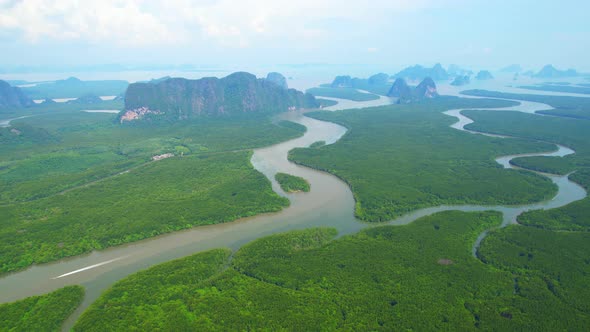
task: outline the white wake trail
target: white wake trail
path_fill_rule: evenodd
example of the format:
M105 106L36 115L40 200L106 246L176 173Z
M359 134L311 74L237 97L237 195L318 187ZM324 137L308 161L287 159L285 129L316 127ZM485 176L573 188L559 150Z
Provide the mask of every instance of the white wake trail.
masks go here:
M129 257L129 255L125 255L127 256L124 256L113 259L99 263L92 265L73 271L69 272L53 278L51 279L57 279L72 275L81 272L88 270L105 265L125 258Z

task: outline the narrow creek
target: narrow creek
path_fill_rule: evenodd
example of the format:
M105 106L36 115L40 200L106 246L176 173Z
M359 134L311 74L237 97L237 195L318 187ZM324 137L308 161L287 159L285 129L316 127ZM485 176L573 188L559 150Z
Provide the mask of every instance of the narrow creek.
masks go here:
M269 179L275 192L290 199L291 205L280 212L260 215L227 223L197 227L136 242L32 267L0 278L0 303L13 301L34 295L44 294L68 285L81 284L86 290L84 301L63 326L63 330L69 330L83 311L106 289L114 283L130 274L157 264L213 248L226 247L236 249L246 243L261 237L284 231L314 227L332 227L337 229L340 235L355 233L364 228L376 226L360 222L354 216L354 198L348 186L335 176L291 163L287 159L288 152L295 147L306 147L317 141L325 141L327 145L338 141L347 130L343 127L333 123L316 120L305 116L304 112L289 112L278 115L279 119L292 121L307 126L307 132L301 137L265 148L255 149L251 161L252 165ZM546 175L558 186L559 192L552 200L521 206L506 206L450 205L421 209L384 224L402 225L433 213L450 210L473 211L497 210L504 214L504 226L515 222L518 215L526 210L555 208L583 198L587 195L581 187L562 176ZM279 171L302 177L311 183L311 191L307 193L286 194L274 180L274 174ZM391 99L383 97L377 100L365 102L356 102L334 99L340 103L325 110L334 110L377 106L391 104ZM451 127L461 130L470 120L461 114L459 109L446 112L460 120ZM530 105L524 102L519 107L504 108L532 113L531 109L549 109L547 105ZM564 147L557 147L557 151L540 154L527 154L522 156L552 155L561 156L574 152ZM510 167L509 160L518 156L504 156L496 160L505 167ZM474 254L485 233L473 247Z
M546 152L517 154L498 157L494 160L506 169L523 169L549 178L558 188L558 193L552 199L533 204L514 206L477 206L477 210L495 210L503 213L503 221L501 227L517 223L517 217L524 212L532 210L547 209L557 208L586 197L587 193L581 186L569 180L567 175L557 175L544 173L514 166L509 162L513 159L521 157L533 157L537 156L558 157L562 157L575 153L575 151L563 145L552 143L556 146L556 150ZM466 109L453 109L442 113L457 118L457 122L451 125L452 128L473 134L509 139L515 137L492 134L464 129L465 126L474 122L474 121L461 113ZM534 114L536 111L553 109L549 105L538 103L522 101L518 101L520 105L509 107L496 109L482 108L468 108L472 110L497 111L516 111ZM489 230L485 230L477 239L472 248L472 254L477 257L477 251L481 242L488 234ZM474 206L456 206L455 209L466 211L473 211Z

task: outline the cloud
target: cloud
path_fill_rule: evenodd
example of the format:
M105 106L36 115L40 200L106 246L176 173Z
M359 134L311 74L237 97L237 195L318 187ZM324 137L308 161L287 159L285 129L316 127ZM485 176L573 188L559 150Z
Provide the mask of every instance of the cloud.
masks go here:
M20 32L22 37L29 42L35 43L42 39L63 40L81 39L96 42L109 41L123 44L127 43L137 44L165 43L177 40L175 33L161 20L155 14L144 11L141 7L142 1L122 1L112 0L90 1L64 0L53 1L39 0L28 0L4 4L6 8L0 12L0 29Z
M379 51L379 49L374 47L369 47L367 50L367 52L371 53L375 53Z
M305 23L317 21L346 21L370 24L377 18L390 18L394 14L424 9L438 4L433 0L422 0L372 1L370 6L364 3L332 0L273 0L245 0L241 1L227 0L170 0L166 1L148 0L107 0L95 1L73 0L28 0L22 1L0 0L0 32L9 31L32 44L44 39L57 40L82 40L90 42L108 42L125 45L152 45L179 44L197 41L214 42L226 46L246 47L257 41L280 38L291 40L320 41L337 32L339 26L327 24L320 28Z

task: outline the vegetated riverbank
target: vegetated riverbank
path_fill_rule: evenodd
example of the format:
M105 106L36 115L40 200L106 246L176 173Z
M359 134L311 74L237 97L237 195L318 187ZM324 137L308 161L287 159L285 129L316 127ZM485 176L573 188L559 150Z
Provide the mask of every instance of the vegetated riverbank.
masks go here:
M530 172L502 169L494 160L496 156L538 151L542 152L554 149L552 145L519 139L509 140L479 136L466 138L465 134L449 128L453 121L439 112L452 108L463 106L467 108L512 106L511 102L491 100L447 98L413 105L395 105L378 108L345 111L335 113L325 112L308 114L314 118L338 123L349 128L349 132L336 144L312 149L294 149L289 156L290 160L311 167L327 171L343 179L350 185L356 200L356 216L363 221L383 222L422 208L447 204L515 205L537 202L553 197L557 191L548 179Z
M328 124L306 118L304 117L297 120L308 125L313 124L315 130L310 130L303 138L296 140L299 143L288 142L284 144L281 144L275 148L281 150L286 156L286 151L289 151L293 145L302 144L306 144L308 145L314 142L323 140L330 144L337 140L342 135L343 131L339 134L332 136L328 139L321 137L315 136L321 127L322 132L328 132L320 126L325 126ZM344 227L348 227L348 223L351 222L350 226L356 225L356 229L358 229L359 225L345 213L341 216L335 219L330 217L333 212L323 210L324 212L319 219L328 220L327 225L334 225L340 228ZM273 167L283 167L288 168L290 174L292 170L290 165L286 161L286 157L283 163L282 158L272 159L277 162L274 166L264 165L264 159L255 162L253 157L253 162L257 167L260 170L268 176L266 177L273 176L268 174L274 174ZM310 179L312 184L319 179L325 180L332 178L325 175L321 175L321 173L314 172L307 169L295 168L297 170L292 174L302 175L306 178ZM280 214L276 220L280 219L288 224L284 227L293 227L288 225L291 223L290 218L291 218L290 213L292 212L296 214L294 221L298 219L300 220L305 218L304 209L300 209L296 210L292 209L287 209L284 213ZM108 274L105 278L99 278L105 281L97 288L91 283L87 285L91 286L90 291L95 294L89 297L90 299L95 298L96 292L100 290L100 287L107 287L113 279ZM188 245L189 242L180 241L183 234L179 233L179 234L160 238L163 240L166 238L176 242L175 245ZM242 227L244 223L237 223L233 224L223 225L228 226L234 229L233 233L240 233L249 228ZM123 276L137 269L138 264L134 263L129 269L126 269L121 273L117 273L117 276L114 280ZM191 241L195 241L195 235L205 232L207 230L203 229L200 231L195 229L185 233L187 237L191 237ZM311 208L315 209L320 207L322 205L315 205L313 200L306 201L306 198L300 198L301 200L309 203L308 205L304 205L307 209ZM400 218L398 222L408 222L416 219L418 215L414 214L406 218ZM236 243L234 242L224 242L226 240L220 241L217 234L214 242L212 245L213 248L218 246L222 243ZM261 156L272 156L273 154L272 148L267 149L260 149L260 151L269 151L261 154ZM433 209L425 209L418 212L427 214L439 211L438 207ZM266 217L264 216L255 218L255 222L259 225L260 224L265 223ZM266 224L267 226L262 225L266 233L270 229L277 229L272 227L277 224L275 223L271 224ZM464 207L456 207L457 208L462 208L467 210L471 208L482 209L498 208L496 207ZM112 252L115 256L122 252L122 250L118 250L114 247ZM132 264L131 259L135 260L132 257L130 260L123 261L119 264L125 265L128 264ZM305 227L305 225L313 225L313 223L302 222L299 227ZM158 239L148 241L152 244L151 247L160 240ZM323 185L318 186L314 185L314 188L319 188L320 191L322 187L330 187ZM297 208L297 201L299 200L293 198L294 202L294 208ZM319 189L315 189L310 193L310 197ZM453 209L454 207L442 207L439 209ZM252 238L260 236L260 231L257 235L251 234ZM322 204L329 203L324 199L320 200ZM185 249L181 252L190 252L190 248ZM337 191L331 192L331 196L338 193L338 189ZM209 229L220 229L217 225ZM90 274L98 272L96 270L90 270ZM159 256L158 260L162 261L166 259ZM141 250L141 243L138 243L138 250ZM145 263L143 263L138 266L150 266ZM327 195L320 195L312 198L322 197ZM352 205L352 200L346 202L349 202L348 204ZM100 268L109 268L109 265ZM168 255L165 257L173 257L175 256ZM156 261L151 259L152 264ZM99 275L104 272L98 271ZM337 181L330 185L335 185ZM202 239L204 243L207 239ZM60 279L58 280L63 280L68 278ZM71 319L75 320L75 316ZM349 217L351 220L347 221ZM319 211L318 209L313 212ZM302 174L303 171L306 174ZM313 214L317 216L317 213ZM235 239L231 240L235 242ZM193 249L194 252L197 249ZM75 275L80 276L81 274Z
M516 218L524 212L531 210L540 210L551 209L564 206L572 202L578 201L586 197L586 192L585 190L569 180L567 176L555 176L539 173L544 177L548 177L555 185L559 186L560 189L557 195L540 203L527 206L490 206L488 209L498 210L503 212L504 216L503 226L516 222ZM518 154L499 157L495 160L505 168L515 168L511 165L514 158L535 157L562 157L568 155L572 155L574 151L563 146L558 146L558 150L547 152ZM487 209L482 206L455 205L457 206L441 206L437 208L427 208L405 216L393 222L396 223L407 223L422 215L454 209L466 211L481 211ZM474 131L465 129L464 126L474 122L463 115L461 109L444 112L444 113L453 117L457 117L459 121L451 125L452 128L476 134L482 134L489 137L513 139L516 137L501 136ZM517 106L513 106L509 109L530 113L540 110L547 110L551 107L543 104L525 103ZM479 236L473 247L473 255L476 256L479 245L488 233L488 230ZM541 143L545 143L552 144L544 140L536 139ZM482 112L490 113L490 109L486 109ZM562 158L552 158L555 159L564 159Z
M484 112L474 112L466 113L477 121L469 127L474 129L537 139L554 141L571 147L576 150L576 154L570 155L557 161L550 160L550 158L540 158L518 161L518 163L528 162L531 167L542 171L563 173L567 174L574 172L568 177L588 190L590 186L590 134L588 130L589 121L585 120L551 117L542 117L513 113L504 114L500 119L491 117ZM580 201L574 202L560 209L535 211L528 212L519 217L519 222L527 225L550 230L590 231L590 199L586 198Z
M510 312L509 308L504 307L505 310L499 313L497 311L495 314L503 318L512 320L513 316L517 316ZM439 259L440 262L444 262L446 264L454 264L453 260L449 259ZM473 313L477 318L481 314L474 308L470 307L469 310L473 311ZM475 323L479 326L483 324L480 318L477 319L479 320ZM535 305L529 301L526 305L532 308ZM497 324L502 323L501 321L497 321L492 325L497 326ZM522 300L519 305L523 305L523 302L527 302ZM514 323L506 325L507 326L514 326ZM528 319L535 317L535 315L531 315ZM266 323L267 321L268 317L264 317ZM559 308L565 310L570 310L566 308ZM544 315L544 313L540 313L540 317ZM542 290L545 288L540 288L537 290ZM518 317L518 319L522 320L522 317ZM529 322L525 324L532 324ZM522 280L521 283L525 283ZM519 307L518 310L522 310ZM537 311L535 314L539 314ZM211 328L211 326L208 327ZM448 207L451 208L453 207ZM493 317L495 316L490 316ZM542 323L545 324L547 323ZM268 325L263 325L266 326Z
M584 119L590 119L590 98L584 97L545 95L509 93L484 90L467 90L460 93L470 96L474 96L492 98L499 98L515 100L522 100L546 104L550 105L547 110L539 110L535 113L541 114Z
M3 217L0 246L2 270L6 272L28 266L34 263L41 263L109 247L195 226L227 222L265 212L276 212L289 205L289 201L273 192L267 179L253 169L249 162L252 153L247 151L210 155L177 157L155 162L125 174L92 185L37 201L0 207Z
M558 250L525 255L523 260L534 263L525 270L512 266L512 257L519 257L520 247L508 245L499 233L493 233L485 244L486 251L502 253L492 257L484 264L469 254L471 244L483 230L500 226L501 216L496 212L470 212L448 211L421 218L404 227L390 226L373 227L352 235L333 240L336 233L333 229L309 229L261 238L241 248L230 258L230 252L218 249L167 263L133 275L116 284L89 308L73 329L79 331L139 329L186 330L245 330L249 329L298 330L320 329L331 330L373 330L498 329L505 330L566 328L578 330L590 322L589 310L583 301L571 302L575 288L554 284L542 263L561 256ZM558 273L581 262L581 256L574 255L550 272ZM567 281L575 280L584 272L571 268ZM588 249L588 240L581 238L567 250L580 246ZM532 243L528 250L540 248L552 238L545 238L539 243ZM558 299L554 292L568 291Z
M123 127L110 121L115 117L110 115L78 113L70 114L41 115L13 122L10 128L0 128L1 153L0 162L0 176L3 180L0 198L0 204L14 203L46 197L80 185L113 175L150 160L152 156L167 153L173 153L179 155L198 154L249 149L302 135L306 128L288 122L273 124L268 117L240 119L235 121L220 119L203 120L196 123L185 123L174 125Z
M184 285L195 290L195 296L176 296L173 285L161 283L159 291L163 298L175 298L174 314L185 327L214 330L231 325L234 329L257 328L305 328L307 323L329 329L438 329L446 327L483 328L514 330L525 328L582 328L589 320L589 309L584 301L578 300L589 271L577 269L573 266L584 266L585 252L590 251L588 233L557 235L549 231L539 236L533 228L514 226L491 232L482 245L482 258L488 265L480 265L464 248L452 253L463 233L457 229L451 230L452 237L444 236L448 226L463 227L462 216L472 222L471 237L463 244L477 242L484 230L499 227L498 214L480 212L476 221L475 215L453 211L429 216L403 227L378 227L336 241L326 242L329 231L313 230L264 238L241 249L235 256L230 269L212 276L196 285ZM76 326L85 329L97 321L111 328L136 320L131 316L127 319L101 319L102 315L121 317L117 310L109 311L108 303L121 301L120 295L113 290L104 294L99 305L93 306ZM129 306L145 308L142 295L138 293L124 300ZM148 273L133 281L150 284ZM384 241L382 247L374 248L371 239ZM434 268L435 264L445 268L441 275ZM373 294L371 302L366 302L367 294ZM417 305L421 308L419 316L415 316ZM429 232L435 233L435 238L429 239ZM566 255L556 248L566 249Z
M81 302L84 295L84 289L79 286L70 286L58 290L51 293L33 297L7 304L0 304L0 331L58 331L64 322L71 314Z
M112 115L75 112L36 116L12 122L10 128L0 128L1 151L0 164L1 191L0 198L0 240L0 273L21 269L34 264L47 262L194 226L230 221L260 213L277 211L288 205L288 200L273 193L267 179L251 167L248 149L300 136L305 132L305 127L291 122L272 123L269 117L256 117L241 119L205 119L197 123L170 125L149 125L124 128L111 121ZM148 163L152 156L170 152L178 157Z

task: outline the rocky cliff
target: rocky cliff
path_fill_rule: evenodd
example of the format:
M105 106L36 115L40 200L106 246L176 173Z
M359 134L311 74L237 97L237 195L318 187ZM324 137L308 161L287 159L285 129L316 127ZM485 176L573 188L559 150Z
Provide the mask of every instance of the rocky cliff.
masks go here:
M435 98L439 96L437 90L436 85L433 79L427 76L419 85L413 88L407 85L406 81L401 78L396 79L389 92L388 96L398 98L398 104L405 104L415 102L417 102L421 100Z
M285 89L278 85L265 79L257 79L254 75L243 72L238 72L223 78L204 78L196 80L190 80L182 78L174 78L155 83L136 83L129 85L125 97L125 109L120 116L120 122L150 118L155 119L180 120L193 118L201 116L228 116L249 113L271 113L306 108L314 108L320 106L312 95L302 93L294 89Z
M414 89L414 93L415 98L422 99L429 99L434 98L439 96L438 92L437 91L436 85L433 79L429 77L427 77Z
M288 89L288 86L286 78L281 74L277 72L272 72L267 74L266 80L270 82L274 83L284 89Z
M387 95L387 96L392 97L394 97L402 99L411 99L412 91L404 79L400 78L397 78L394 82Z
M33 105L33 101L26 97L21 90L17 87L13 87L5 81L0 80L0 109L5 108L17 108L28 107Z

